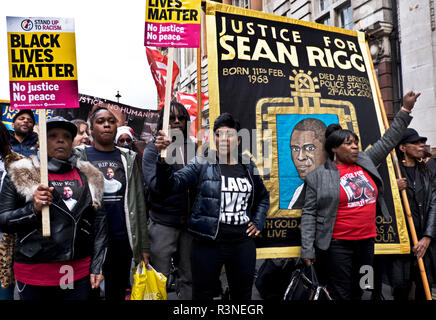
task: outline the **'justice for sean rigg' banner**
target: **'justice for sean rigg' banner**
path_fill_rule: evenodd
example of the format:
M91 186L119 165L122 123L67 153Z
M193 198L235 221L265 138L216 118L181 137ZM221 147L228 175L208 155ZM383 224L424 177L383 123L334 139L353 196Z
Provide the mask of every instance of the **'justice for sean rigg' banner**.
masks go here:
M28 18L16 17L7 17L10 93L10 99L11 107L20 109L79 108L78 97L77 71L75 43L74 19L35 17Z
M385 131L365 38L363 33L283 17L221 4L207 2L206 13L209 74L210 124L220 113L229 112L240 120L242 128L248 129L249 143L242 148L251 153L259 169L265 184L270 193L270 207L264 229L257 242L258 258L299 257L301 241L300 233L301 209L304 202L304 180L307 174L325 161L326 155L323 149L325 128L332 123L336 123L357 133L360 138L360 149L365 150L377 141ZM407 253L410 249L406 225L391 158L378 168L385 183L385 199L392 218L386 220L381 216L376 217L377 234L375 249L377 254ZM363 200L374 196L374 189L353 176L343 186L351 198Z
M199 44L201 29L200 23L201 21L201 0L146 0L145 38L144 46L170 47L198 48Z

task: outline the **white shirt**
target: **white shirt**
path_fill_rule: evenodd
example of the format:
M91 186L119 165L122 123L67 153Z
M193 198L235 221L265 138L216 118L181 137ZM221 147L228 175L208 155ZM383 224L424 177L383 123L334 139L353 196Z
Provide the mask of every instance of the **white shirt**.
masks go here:
M71 212L75 206L77 202L78 201L72 198L70 198L66 200L63 200L66 205Z
M294 204L298 199L303 189L304 183L303 183L298 187L297 187L291 200L289 204L288 209L292 209L292 208Z
M114 179L108 180L109 179L104 179L104 193L114 193L118 191L122 188L122 184L118 181Z

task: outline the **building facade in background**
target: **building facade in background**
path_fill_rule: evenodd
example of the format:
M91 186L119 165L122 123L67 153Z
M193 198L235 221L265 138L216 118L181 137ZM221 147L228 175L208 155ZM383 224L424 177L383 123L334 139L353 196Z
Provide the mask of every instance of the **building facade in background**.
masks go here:
M436 36L435 32L436 28L434 4L434 0L273 0L222 0L223 3L266 12L291 18L320 23L332 26L366 32L369 41L369 45L388 119L392 120L396 112L400 109L402 97L406 92L413 90L422 93L413 112L414 118L410 127L417 129L420 134L428 137L428 144L436 154L436 128L434 124L436 109ZM180 68L179 82L177 90L188 93L195 93L197 89L197 49L180 49L175 59ZM202 92L208 95L207 76L207 54L205 36L205 24L203 23L202 35L201 74L201 82ZM208 128L208 104L203 113L203 127Z

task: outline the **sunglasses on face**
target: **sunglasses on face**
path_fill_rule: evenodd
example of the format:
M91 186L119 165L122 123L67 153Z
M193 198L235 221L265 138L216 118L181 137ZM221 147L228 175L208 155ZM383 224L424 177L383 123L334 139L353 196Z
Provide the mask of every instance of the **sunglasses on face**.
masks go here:
M120 138L118 141L122 143L126 143L124 142L128 143L130 143L133 141L131 140L133 139L129 138L124 139L126 138Z
M182 122L180 121L184 121L186 120L184 116L178 116L170 115L169 120L170 122L174 122L176 119L177 118L178 120L178 121Z

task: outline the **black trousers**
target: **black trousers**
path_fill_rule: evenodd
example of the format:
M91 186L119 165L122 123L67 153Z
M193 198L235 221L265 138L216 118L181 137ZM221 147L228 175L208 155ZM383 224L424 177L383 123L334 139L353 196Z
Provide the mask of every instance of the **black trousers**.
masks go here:
M88 300L91 288L89 275L88 276L73 282L73 288L71 289L67 288L63 289L59 286L38 286L26 284L16 281L17 289L21 300L29 301L34 300L54 301L52 300L62 301Z
M327 251L316 249L316 261L314 265L320 283L327 286L328 291L334 300L360 300L362 296L364 285L373 283L374 279L370 277L374 275L373 269L374 253L374 238L360 240L346 240L332 239L330 246ZM362 281L364 276L368 276L369 282ZM364 273L360 273L362 266L366 266Z
M251 298L255 270L256 256L256 247L253 239L249 238L235 243L230 242L226 243L221 243L213 241L194 239L192 243L191 254L192 281L193 287L193 292L192 296L193 300L212 300L216 294L216 284L219 283L219 279L223 265L225 266L231 300L250 300Z
M413 282L415 285L415 289L414 300L422 301L426 300L424 288L417 260L413 253L412 254L397 256L392 256L391 266L391 272L395 271L395 275L390 274L392 278L391 280L392 292L394 300L398 300L403 301L408 300L412 290ZM431 285L429 282L429 286L431 289Z
M126 291L130 286L130 275L132 259L132 252L128 238L123 240L110 240L107 252L107 254L103 269L105 280L105 300L116 301L121 301L125 300Z

